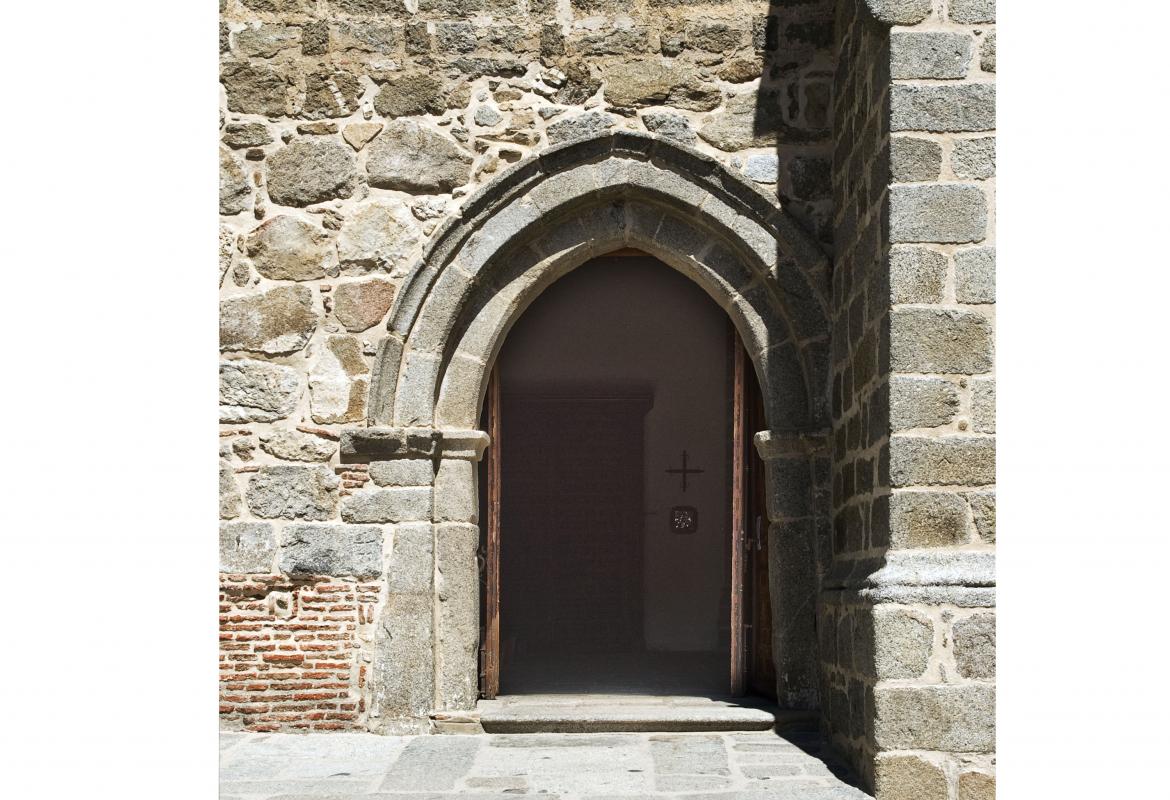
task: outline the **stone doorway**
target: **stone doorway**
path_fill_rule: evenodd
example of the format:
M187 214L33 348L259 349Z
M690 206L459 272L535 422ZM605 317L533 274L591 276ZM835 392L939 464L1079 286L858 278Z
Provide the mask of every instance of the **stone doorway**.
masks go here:
M546 290L515 324L497 362L498 479L491 479L492 457L483 462L481 519L491 519L492 492L498 483L499 582L484 580L484 649L499 648L498 689L503 694L558 692L728 695L744 688L742 649L749 646L754 580L744 574L740 598L732 599L733 529L747 530L745 501L751 496L744 471L732 463L753 448L735 445L736 337L727 315L692 281L644 253L625 251L590 261ZM750 666L771 665L770 652L752 655ZM484 525L481 552L487 557L493 525ZM742 573L747 563L741 550L735 565ZM491 624L498 624L497 636L486 635ZM746 360L739 358L740 385ZM740 622L732 625L733 603ZM733 626L744 632L733 641Z

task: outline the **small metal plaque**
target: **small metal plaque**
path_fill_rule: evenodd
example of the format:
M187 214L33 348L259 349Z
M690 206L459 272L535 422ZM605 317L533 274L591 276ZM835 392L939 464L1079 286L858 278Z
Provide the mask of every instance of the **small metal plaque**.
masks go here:
M671 509L669 518L671 531L676 534L693 534L697 529L697 509L692 506L676 506Z

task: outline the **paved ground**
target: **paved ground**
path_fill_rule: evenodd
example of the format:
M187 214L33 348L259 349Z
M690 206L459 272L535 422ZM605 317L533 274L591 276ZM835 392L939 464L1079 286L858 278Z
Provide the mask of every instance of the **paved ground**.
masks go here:
M511 800L520 795L535 795L544 800L604 800L608 798L685 798L703 800L867 800L868 796L839 779L816 754L820 751L814 735L765 732L726 733L567 733L446 735L387 737L365 734L323 734L313 735L221 733L221 800L376 798L387 800L433 800L466 796L480 799Z

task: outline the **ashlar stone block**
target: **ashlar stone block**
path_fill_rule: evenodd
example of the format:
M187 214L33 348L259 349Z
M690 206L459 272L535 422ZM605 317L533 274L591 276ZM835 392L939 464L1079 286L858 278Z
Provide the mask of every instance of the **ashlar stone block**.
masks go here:
M893 180L897 182L908 182L936 180L940 174L942 159L941 147L938 142L929 139L906 136L895 136L890 139L890 169Z
M369 467L369 474L374 483L379 486L408 487L430 486L434 480L434 469L433 462L429 459L395 459L397 460L370 462Z
M896 304L905 303L942 303L948 265L946 255L925 247L907 246L900 246L891 249L890 258L890 272L891 302Z
M977 247L957 250L954 255L956 275L956 299L961 303L981 304L995 302L995 281L996 247Z
M962 83L951 85L923 85L897 84L891 87L891 131L963 132L992 130L995 126L995 87L991 84Z
M973 40L970 34L933 31L896 31L890 35L890 65L891 77L895 79L953 79L965 77L972 55Z
M363 579L374 578L382 574L382 528L376 525L310 524L294 524L286 527L282 533L279 562L281 572L290 575L302 574L306 575L351 576Z
M304 466L284 465L261 466L250 480L246 492L247 505L254 516L267 519L278 518L290 519L325 520L333 516L337 507L337 497L340 479L325 465Z
M988 219L987 195L977 186L958 184L927 184L923 185L895 185L889 189L890 238L893 243L917 242L960 243L976 242L985 239Z
M897 308L890 314L891 366L896 371L910 373L975 374L989 371L992 366L992 330L987 318L975 312L932 308Z
M959 494L940 492L910 492L895 490L890 498L890 547L896 549L938 547L946 547L965 543L968 539L967 522L967 504Z
M879 753L876 759L875 782L875 796L881 800L948 800L948 783L946 774L940 765L915 755Z
M341 505L341 515L344 520L355 523L396 523L431 519L431 487L394 487L374 490L363 490L343 499Z
M995 614L991 612L975 614L955 622L953 628L953 646L956 668L962 677L972 679L994 679L996 672L996 643Z
M897 431L913 428L931 428L949 424L959 409L959 395L956 383L943 379L902 376L892 376L890 380L890 422L892 430Z
M895 435L890 440L890 471L892 484L896 487L920 485L987 485L995 482L995 439L991 437L957 436L929 437Z
M934 626L929 617L913 609L883 605L874 607L872 617L873 654L872 673L878 679L902 679L919 678L927 668L934 643Z
M995 687L987 684L963 685L899 686L878 685L874 690L874 712L873 731L874 745L880 750L926 750L950 752L981 753L993 751L995 746Z
M270 574L273 570L277 544L274 529L270 523L250 522L228 522L220 524L219 556L220 560L219 571L223 573L237 573Z

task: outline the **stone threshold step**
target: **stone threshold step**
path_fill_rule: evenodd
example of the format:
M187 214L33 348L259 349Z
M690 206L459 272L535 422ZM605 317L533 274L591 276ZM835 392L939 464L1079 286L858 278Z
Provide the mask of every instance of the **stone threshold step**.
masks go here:
M781 725L807 721L809 715L804 712L783 712L759 698L717 698L674 696L669 697L618 695L513 695L478 702L477 710L483 730L487 733L651 732L754 731L769 730Z

